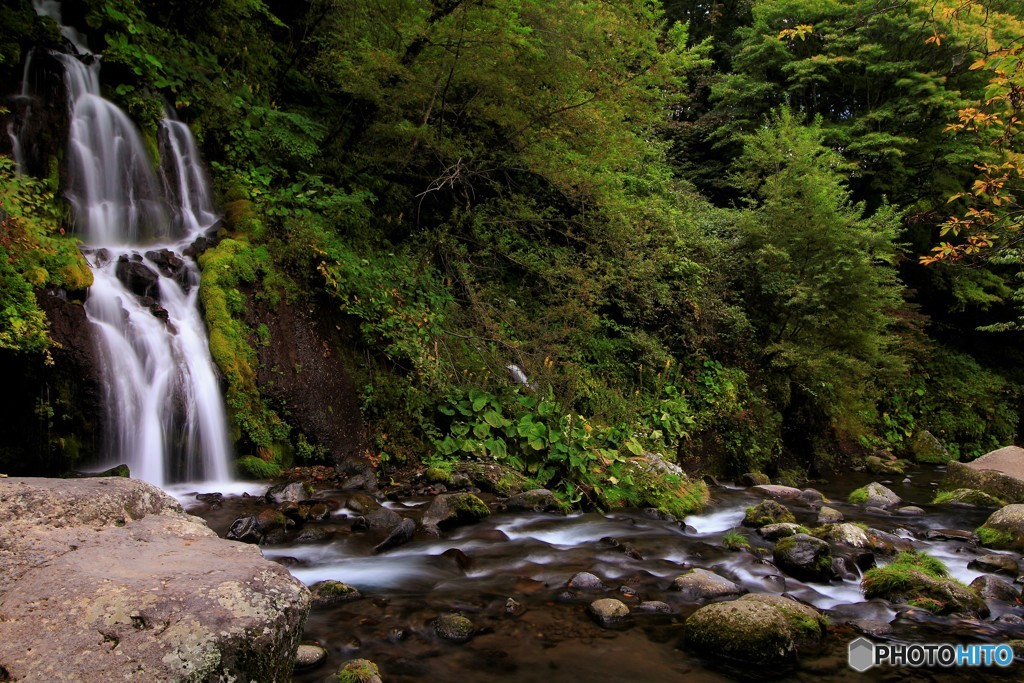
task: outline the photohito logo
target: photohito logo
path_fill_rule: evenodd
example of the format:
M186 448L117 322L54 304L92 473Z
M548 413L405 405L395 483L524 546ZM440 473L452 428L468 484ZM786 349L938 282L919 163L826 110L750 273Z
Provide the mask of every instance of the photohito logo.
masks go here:
M1003 644L972 644L968 645L938 644L906 644L894 643L878 645L867 639L862 637L851 642L848 647L848 660L850 667L859 672L864 672L876 665L907 666L911 667L932 666L950 667L959 666L1008 666L1013 662L1014 652L1011 646Z

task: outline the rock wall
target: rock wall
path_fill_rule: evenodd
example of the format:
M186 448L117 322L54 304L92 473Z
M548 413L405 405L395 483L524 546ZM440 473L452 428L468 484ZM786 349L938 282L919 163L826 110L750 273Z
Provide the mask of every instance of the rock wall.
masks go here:
M0 679L29 682L92 681L228 681L265 683L291 680L294 658L310 603L309 591L280 566L264 559L257 547L220 539L199 519L186 514L176 502L154 486L128 479L55 480L30 478L0 479L0 613Z

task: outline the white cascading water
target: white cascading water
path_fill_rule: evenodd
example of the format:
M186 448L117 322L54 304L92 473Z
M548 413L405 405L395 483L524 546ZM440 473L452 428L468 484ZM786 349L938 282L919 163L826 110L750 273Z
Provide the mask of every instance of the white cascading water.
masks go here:
M99 94L99 57L89 54L80 35L68 28L64 32L81 56L56 54L64 65L70 115L68 150L68 197L74 208L76 233L81 237L95 278L85 305L88 318L95 325L103 368L107 422L105 451L108 464L127 463L133 476L160 486L186 482L224 483L230 480L230 448L222 396L197 303L199 272L194 260L184 254L190 245L217 222L195 142L187 125L168 119L161 122L163 187L139 133L129 117ZM37 12L59 19L59 3L36 1Z

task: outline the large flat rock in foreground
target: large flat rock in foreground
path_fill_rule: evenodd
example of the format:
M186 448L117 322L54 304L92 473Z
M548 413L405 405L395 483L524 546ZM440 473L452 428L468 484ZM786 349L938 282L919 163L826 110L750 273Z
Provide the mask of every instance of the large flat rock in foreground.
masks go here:
M69 480L12 478L0 480L0 677L5 669L11 681L184 681L267 682L291 680L292 664L310 602L308 590L282 567L263 558L257 547L218 538L201 519L186 514L177 502L157 488L139 481L118 478Z

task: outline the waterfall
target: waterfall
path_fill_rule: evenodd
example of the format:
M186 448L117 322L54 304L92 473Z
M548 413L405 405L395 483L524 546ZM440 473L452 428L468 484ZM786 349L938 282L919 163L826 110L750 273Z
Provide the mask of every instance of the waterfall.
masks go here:
M70 119L67 155L67 194L74 211L75 230L85 244L84 252L95 276L84 309L97 334L103 377L105 412L105 458L108 464L127 463L134 476L160 486L183 482L227 482L230 478L230 448L222 396L198 304L199 271L188 247L217 223L195 141L186 125L169 117L160 124L162 184L139 132L128 116L99 93L100 58L88 52L83 36L65 26L62 32L79 54L55 54L64 67ZM36 11L59 21L60 4L51 0L35 0Z

